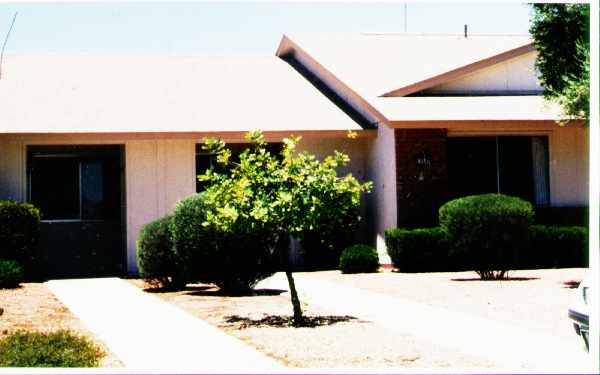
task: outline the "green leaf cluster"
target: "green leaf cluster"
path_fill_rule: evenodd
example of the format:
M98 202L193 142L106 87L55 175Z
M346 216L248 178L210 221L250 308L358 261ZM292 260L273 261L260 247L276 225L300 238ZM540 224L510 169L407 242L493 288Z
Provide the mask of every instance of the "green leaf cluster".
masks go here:
M540 74L540 81L545 90L544 94L549 99L554 100L560 104L565 115L571 118L589 118L589 4L566 4L554 3L552 4L533 4L530 32L534 39L534 44L538 52L536 67Z
M322 227L324 222L331 226L344 225L346 216L350 212L356 212L360 204L361 194L371 190L371 183L362 183L350 174L338 176L337 169L348 164L350 158L345 154L337 151L321 160L307 152L298 152L297 147L301 138L292 136L283 140L284 145L280 154L275 154L268 151L264 135L259 131L247 133L246 138L252 145L239 155L239 162L232 162L229 157L231 154L222 141L217 139L207 139L203 147L207 152L215 153L224 173L211 168L198 178L211 183L205 192L205 202L207 206L205 226L222 231L233 231L237 233L261 233L270 232L280 236L288 234L302 240L303 233Z

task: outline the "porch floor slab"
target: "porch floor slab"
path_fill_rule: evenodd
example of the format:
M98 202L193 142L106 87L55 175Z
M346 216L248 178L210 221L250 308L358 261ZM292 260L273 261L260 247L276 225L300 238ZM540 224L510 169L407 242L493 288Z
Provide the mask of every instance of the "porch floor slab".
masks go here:
M280 371L285 368L271 358L265 356L246 344L180 309L140 290L126 282L117 278L99 278L92 279L50 280L45 285L100 339L118 356L128 370L159 372L183 371L209 373L237 372L270 373Z

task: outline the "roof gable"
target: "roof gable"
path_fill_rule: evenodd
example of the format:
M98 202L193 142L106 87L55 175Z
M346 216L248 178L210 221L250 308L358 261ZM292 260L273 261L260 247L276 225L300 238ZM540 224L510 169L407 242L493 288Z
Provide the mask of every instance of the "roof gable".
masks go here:
M539 95L543 93L543 88L540 83L535 65L537 51L532 51L499 63L467 73L458 77L410 94L407 96L475 96L498 95Z
M403 96L433 86L533 50L530 35L474 35L466 38L462 35L434 34L375 34L355 33L309 34L287 34L285 37L301 48L301 51L316 60L330 73L364 98L370 98L384 96ZM280 45L277 55L288 53L284 45Z

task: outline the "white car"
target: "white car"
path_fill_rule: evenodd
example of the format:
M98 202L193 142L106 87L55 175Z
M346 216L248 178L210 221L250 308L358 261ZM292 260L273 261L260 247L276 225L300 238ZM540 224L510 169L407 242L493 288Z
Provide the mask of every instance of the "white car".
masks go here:
M584 342L586 350L589 350L589 311L590 285L587 277L578 286L576 299L574 303L568 311L568 317L572 320L575 331L577 335L581 336Z

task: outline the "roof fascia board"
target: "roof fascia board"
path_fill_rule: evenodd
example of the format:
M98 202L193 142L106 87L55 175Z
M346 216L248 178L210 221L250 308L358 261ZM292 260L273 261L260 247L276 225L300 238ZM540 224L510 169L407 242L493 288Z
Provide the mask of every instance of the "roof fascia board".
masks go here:
M284 34L275 55L281 58L285 58L290 56L317 77L341 98L351 107L362 115L376 125L380 123L388 124L388 120L384 115L377 110L366 100L347 85L321 64L317 60Z
M511 130L515 131L526 130L550 130L564 126L553 120L415 120L413 121L390 121L389 126L396 129L410 129L433 128L460 129L464 129L481 131L498 130ZM574 127L578 128L585 127L585 121L581 120L570 120L567 125L569 127Z
M99 132L53 133L0 133L0 140L9 140L13 141L22 140L31 140L47 142L64 142L68 143L84 141L96 142L100 141L118 143L126 140L189 139L194 139L200 142L207 137L216 137L228 142L248 142L245 138L247 131L242 131L220 132L217 131L213 132L107 132L103 133ZM301 130L295 131L291 130L287 131L266 131L262 133L267 141L280 141L287 137L293 136L300 136L308 138L346 138L348 134L348 130ZM359 139L371 139L376 138L377 134L376 129L353 130L357 135Z
M532 42L527 44L501 53L449 71L433 77L417 82L383 94L381 97L400 97L404 96L445 83L470 73L486 68L536 50Z

